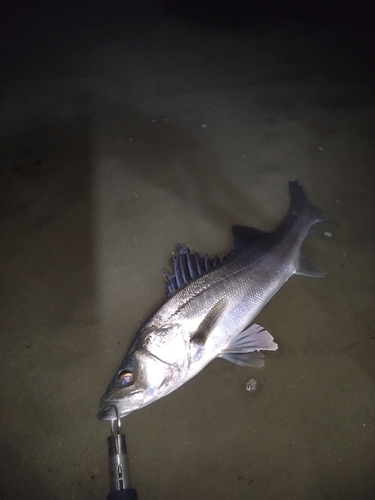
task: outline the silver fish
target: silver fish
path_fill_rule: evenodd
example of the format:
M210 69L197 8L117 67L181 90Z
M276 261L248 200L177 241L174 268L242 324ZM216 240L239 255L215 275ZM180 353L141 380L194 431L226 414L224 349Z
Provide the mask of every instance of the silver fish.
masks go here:
M306 197L302 186L296 181L289 184L293 208L286 220L271 234L254 228L236 225L232 227L235 248L227 257L210 259L179 245L177 255L173 257L174 273L167 275L167 300L140 328L134 337L126 354L101 400L98 418L102 420L112 420L123 417L169 394L200 372L205 366L217 357L242 366L263 366L264 362L262 351L276 351L278 347L270 333L257 324L249 325L286 281L294 274L315 277L324 277L325 273L311 264L300 248L312 225L327 219Z

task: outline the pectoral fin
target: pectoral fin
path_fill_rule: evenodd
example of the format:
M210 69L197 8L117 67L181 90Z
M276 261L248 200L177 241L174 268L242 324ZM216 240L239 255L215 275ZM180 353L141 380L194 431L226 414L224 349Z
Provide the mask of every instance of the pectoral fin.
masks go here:
M251 366L262 367L264 364L264 357L262 353L255 351L276 351L278 347L270 333L255 323L243 331L239 333L223 351L219 356L221 358L238 365L245 366Z
M227 303L225 299L220 299L211 309L206 316L202 321L193 337L192 337L190 341L196 344L203 346L206 342L208 337L216 325L224 311L226 307Z

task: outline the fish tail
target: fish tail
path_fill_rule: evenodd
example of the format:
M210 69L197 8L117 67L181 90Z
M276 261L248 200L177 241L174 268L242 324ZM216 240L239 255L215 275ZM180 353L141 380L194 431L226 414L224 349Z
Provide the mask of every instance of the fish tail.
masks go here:
M326 215L322 212L314 205L307 198L303 188L298 181L294 181L289 183L289 187L292 200L294 206L291 216L287 219L286 223L291 222L296 217L300 220L304 227L304 230L301 229L300 234L302 238L301 245L311 226L319 222L329 220ZM300 250L298 262L295 272L295 274L312 277L323 277L327 274L321 269L312 264L307 258L305 254Z
M329 220L325 214L309 201L305 193L303 186L297 181L289 181L289 188L293 206L294 204L293 211L295 213L307 212L311 218L311 225L312 225L318 222Z

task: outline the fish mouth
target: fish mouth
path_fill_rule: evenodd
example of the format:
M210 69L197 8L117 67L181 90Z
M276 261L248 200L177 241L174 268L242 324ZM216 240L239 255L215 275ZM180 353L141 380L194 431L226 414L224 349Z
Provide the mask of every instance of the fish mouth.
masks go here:
M110 421L117 420L117 417L118 418L116 409L114 405L107 405L103 404L102 409L98 412L97 417L99 420L106 421ZM121 419L121 415L119 411L119 415Z
M98 419L104 421L112 421L120 419L126 416L131 413L139 407L139 405L124 405L124 401L120 399L121 400L103 400L100 404L101 410L98 412L97 417Z

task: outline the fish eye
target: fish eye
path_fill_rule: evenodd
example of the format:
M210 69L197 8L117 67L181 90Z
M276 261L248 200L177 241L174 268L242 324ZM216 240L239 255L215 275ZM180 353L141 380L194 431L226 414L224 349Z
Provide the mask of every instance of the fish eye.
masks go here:
M123 370L118 373L118 380L124 387L131 385L133 382L134 377L133 373L128 371L129 370Z

